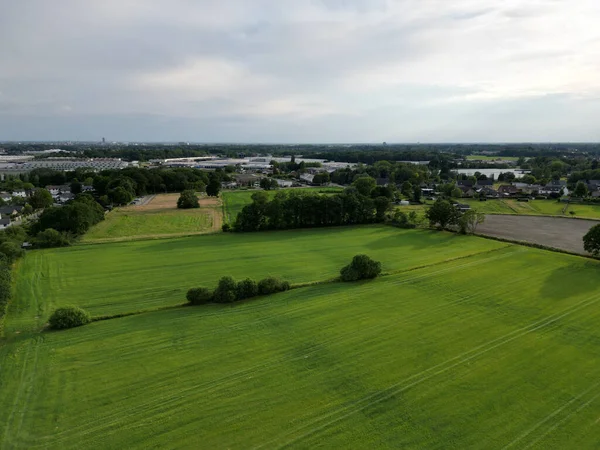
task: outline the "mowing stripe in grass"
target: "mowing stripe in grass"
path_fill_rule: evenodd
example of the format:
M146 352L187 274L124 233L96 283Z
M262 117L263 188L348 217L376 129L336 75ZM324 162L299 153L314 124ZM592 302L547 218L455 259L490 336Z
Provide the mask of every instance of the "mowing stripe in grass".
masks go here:
M475 358L522 337L532 332L549 326L570 315L596 303L600 300L600 294L590 299L581 301L559 313L555 314L480 345L470 350L400 381L385 389L356 400L353 404L339 408L315 419L309 424L300 427L296 430L264 443L254 448L261 448L271 445L283 438L291 436L296 432L307 428L331 417L338 416L327 422L310 429L299 436L294 437L277 446L277 448L283 448L322 430L366 408L390 398L427 380L435 376L446 372Z

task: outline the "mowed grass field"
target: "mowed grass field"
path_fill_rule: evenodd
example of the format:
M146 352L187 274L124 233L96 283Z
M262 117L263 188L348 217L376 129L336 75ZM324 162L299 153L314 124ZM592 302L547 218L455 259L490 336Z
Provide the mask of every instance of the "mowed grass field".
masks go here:
M96 225L82 238L82 242L106 242L135 239L144 239L169 236L206 233L219 230L222 222L221 215L221 205L218 199L204 197L200 199L201 207L197 209L177 209L176 204L179 194L161 194L156 196L145 206L129 206L117 208L107 214L105 220Z
M355 254L365 253L381 261L386 271L402 270L501 247L506 245L498 242L430 231L411 232L384 226L365 226L298 230L258 233L223 233L174 239L134 241L97 245L85 245L31 252L19 264L17 287L19 293L14 304L24 308L38 298L45 298L38 315L47 317L52 309L60 305L71 304L82 306L94 315L107 315L185 303L185 294L189 288L201 286L213 288L221 276L230 275L237 279L248 277L258 279L270 276L278 276L293 283L302 283L327 280L339 276L339 271Z
M252 203L251 195L261 190L235 190L233 191L222 191L221 195L223 203L224 222L230 223L234 222L238 214L243 208L245 206ZM290 192L330 193L331 194L341 192L341 188L316 187L312 188L280 189L265 191L271 198L275 196L276 193L281 191Z
M384 259L384 270L405 270L373 281L347 284L333 283L310 286L236 305L180 308L105 321L62 332L38 332L36 327L44 321L43 297L32 292L27 265L41 258L50 261L58 257L51 251L28 255L19 270L16 301L11 308L7 323L7 340L0 349L0 445L4 448L399 448L557 448L596 448L600 438L600 355L600 289L596 281L600 263L586 259L534 249L473 238L393 229L396 239L382 227L348 229L346 243L361 242L370 255ZM332 235L314 235L326 257L314 257L319 279L338 269L340 261L326 246ZM157 281L140 267L140 275L129 280L138 289L166 280L169 270ZM252 276L257 261L223 253L222 263L245 264L245 272ZM76 274L67 270L61 277L74 290ZM87 246L99 260L103 248L122 244ZM166 263L178 255L154 248ZM298 263L298 279L315 278ZM191 279L209 269L185 268ZM280 267L278 253L272 253L273 273ZM56 280L45 289L54 289L62 283ZM381 233L379 240L364 233ZM198 242L216 237L194 237ZM294 236L284 239L294 246Z

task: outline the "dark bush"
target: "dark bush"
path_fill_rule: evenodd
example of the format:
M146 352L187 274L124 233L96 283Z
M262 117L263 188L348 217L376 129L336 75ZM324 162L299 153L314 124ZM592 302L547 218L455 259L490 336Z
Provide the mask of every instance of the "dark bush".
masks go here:
M213 294L213 300L217 303L229 303L234 302L237 298L237 285L233 278L228 276L220 278L218 285Z
M70 246L70 240L69 236L65 233L61 233L56 230L52 228L47 228L47 229L38 233L33 240L34 244L38 247L43 248L59 247Z
M350 264L341 269L340 273L342 281L355 281L363 279L371 279L377 277L381 272L381 263L373 260L366 255L356 255Z
M91 322L91 316L84 310L75 306L66 306L57 309L54 311L49 320L50 327L53 329L65 329L81 326Z
M196 195L194 190L185 190L181 193L177 203L177 208L184 209L199 208L199 200Z
M199 305L209 303L213 300L213 293L209 289L200 287L201 288L195 288L189 289L186 295L186 298L190 304L195 305Z
M227 232L232 231L231 229L231 225L228 223L224 223L222 226L222 230L223 232Z
M289 282L280 280L280 279L273 277L269 277L259 281L258 286L258 295L267 295L288 290L291 288Z
M258 295L258 287L257 283L253 280L247 278L237 284L237 299L240 300L246 299L254 297Z

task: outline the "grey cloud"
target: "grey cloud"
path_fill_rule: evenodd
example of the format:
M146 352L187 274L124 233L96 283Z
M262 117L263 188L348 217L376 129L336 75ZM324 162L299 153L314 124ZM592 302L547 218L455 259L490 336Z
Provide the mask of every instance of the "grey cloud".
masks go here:
M599 42L589 35L581 36L589 47L581 48L571 33L560 49L549 34L537 36L539 20L558 12L559 2L533 1L529 6L513 10L491 0L469 1L314 0L305 2L282 0L165 1L157 0L56 0L27 0L4 3L0 20L0 122L0 138L64 138L91 139L102 133L125 139L302 141L459 140L507 140L527 132L521 124L531 124L532 135L546 125L548 135L576 131L583 136L594 136L595 128L581 112L598 113L598 99L582 100L576 94L595 95L600 87L584 75L583 66L593 72L595 60L591 59ZM537 77L553 72L552 61L581 53L581 64L565 74L563 63L555 80L545 78L542 88L554 93L568 87L567 98L560 101L530 94L537 86ZM159 86L141 82L149 77L168 78L198 61L205 70ZM232 68L231 85L220 85L211 92L210 82L221 78L217 67ZM508 98L480 102L470 98L488 90L505 93ZM551 106L569 117L581 117L578 123L562 119L539 105ZM201 94L189 76L205 80ZM581 0L592 7L592 0Z

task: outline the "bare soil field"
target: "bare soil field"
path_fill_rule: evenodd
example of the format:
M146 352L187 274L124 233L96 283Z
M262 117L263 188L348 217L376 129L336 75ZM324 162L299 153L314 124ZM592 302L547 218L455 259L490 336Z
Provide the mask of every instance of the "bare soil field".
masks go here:
M563 218L532 216L502 215L487 215L484 223L477 228L478 234L507 239L532 243L587 255L583 248L582 238L590 228L600 222L592 220L584 220Z

